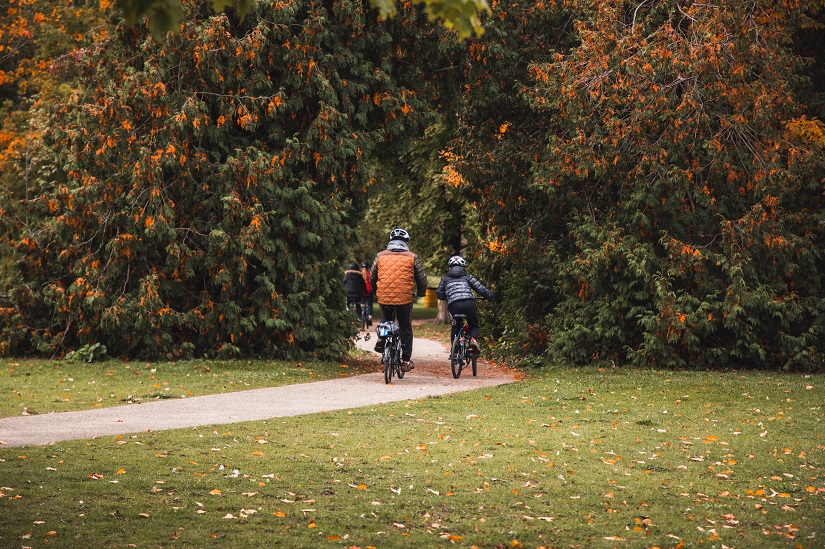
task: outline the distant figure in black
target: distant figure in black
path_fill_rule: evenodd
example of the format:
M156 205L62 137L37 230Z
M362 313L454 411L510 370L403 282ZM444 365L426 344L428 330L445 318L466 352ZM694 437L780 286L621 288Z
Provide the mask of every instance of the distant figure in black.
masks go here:
M351 262L345 272L343 280L347 297L347 309L354 305L359 319L362 313L362 301L367 292L367 286L361 271L357 263Z

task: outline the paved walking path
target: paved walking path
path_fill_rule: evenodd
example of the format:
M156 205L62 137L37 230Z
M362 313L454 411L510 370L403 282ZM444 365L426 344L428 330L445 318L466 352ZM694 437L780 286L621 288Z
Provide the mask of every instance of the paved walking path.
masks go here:
M440 343L425 339L415 339L413 357L416 367L401 380L394 380L388 386L379 370L379 357L375 353L376 372L347 378L197 397L158 401L83 411L0 418L0 447L14 446L45 445L65 440L91 438L141 432L250 421L352 408L440 395L509 383L515 380L512 373L480 363L477 378L467 371L457 380L452 377L447 359L448 350ZM358 341L359 347L371 351L374 341Z

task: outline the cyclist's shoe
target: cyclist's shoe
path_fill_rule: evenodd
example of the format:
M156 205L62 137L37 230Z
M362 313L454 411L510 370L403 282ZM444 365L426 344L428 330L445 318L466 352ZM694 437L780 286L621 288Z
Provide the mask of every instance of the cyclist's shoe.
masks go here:
M383 353L385 344L385 340L383 338L379 338L374 348L374 351L378 353Z
M373 317L369 316L367 321L367 325L368 327L372 327L372 318Z
M413 369L414 369L414 366L411 360L401 361L401 367L404 372L408 372Z
M479 348L478 343L476 338L471 338L470 341L469 345L469 349L477 353L480 351Z

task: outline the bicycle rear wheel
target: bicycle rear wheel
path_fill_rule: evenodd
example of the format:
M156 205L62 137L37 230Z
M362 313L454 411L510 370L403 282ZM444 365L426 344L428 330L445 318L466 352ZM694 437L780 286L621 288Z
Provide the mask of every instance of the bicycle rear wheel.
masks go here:
M451 351L451 368L453 377L457 379L460 377L463 364L462 342L462 338L459 336L454 339Z
M475 377L477 374L477 354L474 352L471 359L472 367L472 375Z
M395 350L394 355L395 359L394 362L396 374L399 379L403 379L406 372L402 369L401 346L400 339L398 339L396 344L394 348Z

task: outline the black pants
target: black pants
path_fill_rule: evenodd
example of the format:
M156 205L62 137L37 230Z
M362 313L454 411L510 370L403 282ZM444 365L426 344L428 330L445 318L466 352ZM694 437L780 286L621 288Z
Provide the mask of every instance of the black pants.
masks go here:
M382 314L381 321L393 321L393 310L395 313L395 320L399 325L400 336L402 344L402 360L409 361L411 357L413 345L413 334L411 321L412 303L405 305L386 305L378 303Z
M478 338L479 332L479 323L477 306L474 299L466 299L453 302L447 306L451 315L461 314L466 315L467 324L469 328L468 332L469 338ZM451 336L451 342L457 336L461 326L458 322L454 322L452 327Z

